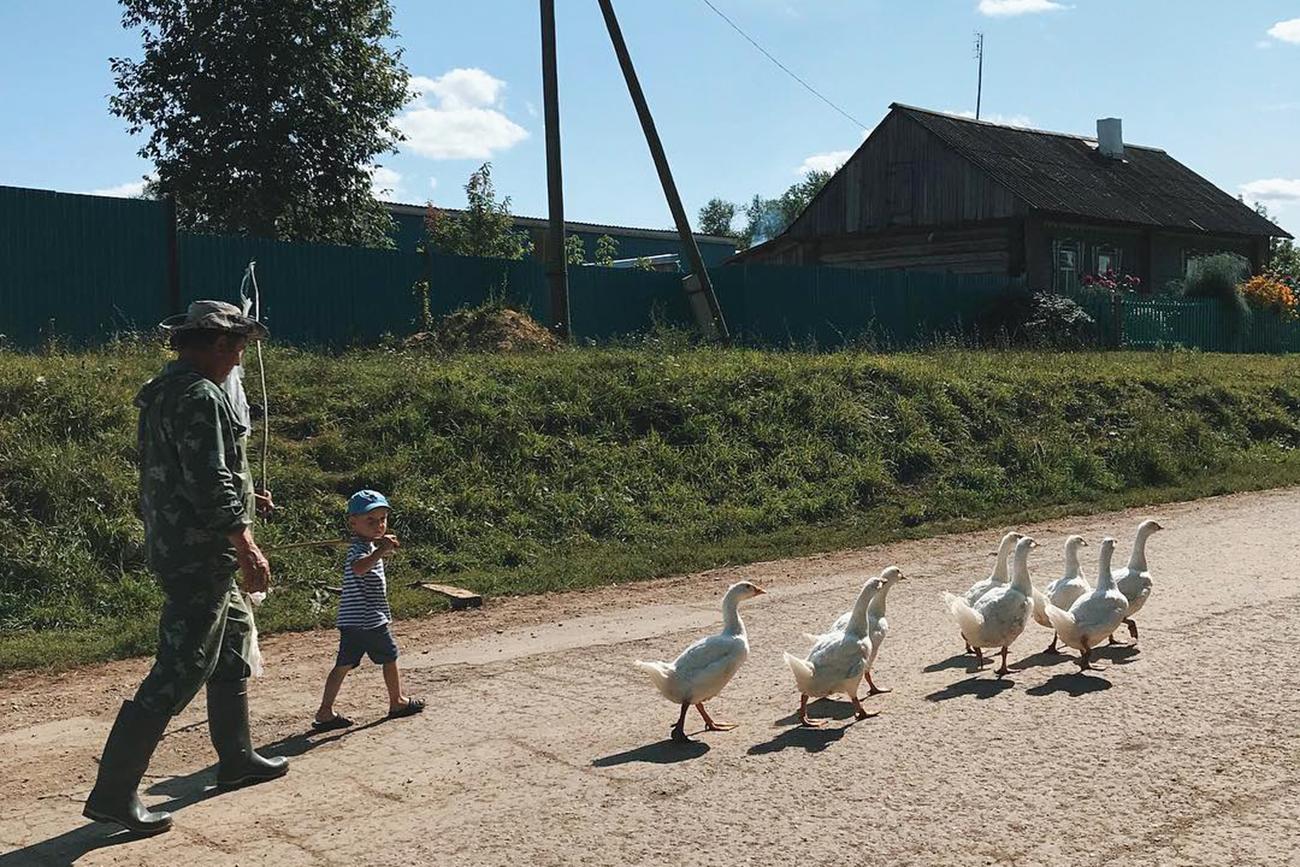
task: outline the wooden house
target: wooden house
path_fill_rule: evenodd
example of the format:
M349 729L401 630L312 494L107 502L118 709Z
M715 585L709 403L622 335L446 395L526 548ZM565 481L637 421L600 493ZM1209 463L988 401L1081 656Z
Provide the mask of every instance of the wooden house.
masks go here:
M1257 273L1267 259L1270 238L1292 236L1159 149L1124 143L1119 119L1098 120L1098 138L1011 127L939 113L895 103L886 117L783 234L735 255L730 261L1004 274L1024 278L1031 288L1071 289L1086 275L1111 272L1139 276L1144 288L1159 288L1183 276L1191 258L1227 250L1248 258Z

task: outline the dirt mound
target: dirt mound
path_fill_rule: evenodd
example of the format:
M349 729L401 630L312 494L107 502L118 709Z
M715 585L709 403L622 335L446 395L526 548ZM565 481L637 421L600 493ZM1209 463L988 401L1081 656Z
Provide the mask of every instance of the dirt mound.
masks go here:
M406 339L405 346L426 348L442 352L514 352L556 349L561 343L552 333L527 314L507 307L493 305L455 311L441 318L432 330L419 332Z

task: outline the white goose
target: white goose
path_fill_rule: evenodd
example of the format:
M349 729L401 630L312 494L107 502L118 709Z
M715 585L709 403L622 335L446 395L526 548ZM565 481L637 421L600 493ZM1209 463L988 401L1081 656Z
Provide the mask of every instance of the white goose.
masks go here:
M877 687L871 678L875 660L882 646L889 629L886 613L886 606L888 591L895 583L904 579L902 572L895 568L886 571L878 578L872 580L880 583L867 607L868 637L871 643L871 651L867 660L864 674L869 690L869 696L892 691ZM832 626L832 631L842 631L846 629L853 613L851 609L843 613ZM815 641L819 637L809 636Z
M732 584L722 598L723 628L720 633L699 640L689 646L672 662L648 662L637 660L634 665L649 674L655 686L664 697L680 706L680 715L671 732L672 740L691 743L684 730L685 717L690 706L694 705L705 723L706 731L725 731L734 728L735 724L715 722L707 713L703 703L719 694L747 658L749 651L746 630L737 610L740 602L765 593L763 589L748 581Z
M999 678L1009 673L1006 659L1009 647L1022 633L1033 607L1032 596L1033 589L1027 566L1027 560L1030 549L1038 545L1033 539L1026 536L1016 542L1010 583L993 588L979 598L973 606L967 603L964 598L945 592L943 596L945 603L967 640L974 647L978 662L983 663L982 647L1001 647L1002 666L995 672Z
M1052 629L1052 625L1045 612L1046 605L1050 603L1063 610L1068 610L1075 600L1093 589L1082 572L1079 559L1079 548L1087 545L1086 539L1078 535L1072 535L1067 538L1065 545L1065 571L1063 576L1050 583L1044 592L1034 589L1034 603L1033 616L1036 622L1047 628ZM1056 635L1044 652L1050 654L1060 653L1057 647Z
M1117 587L1128 601L1128 608L1122 622L1127 626L1134 645L1138 639L1138 629L1134 619L1149 597L1152 587L1152 582L1146 559L1146 544L1152 534L1165 528L1155 520L1147 519L1139 525L1127 567L1114 573L1114 579ZM1116 643L1112 635L1109 643Z
M818 637L806 660L784 652L784 660L792 672L801 694L799 713L800 722L805 726L816 727L822 725L823 721L812 721L807 714L808 698L819 698L838 693L845 693L852 703L856 719L864 719L870 716L863 707L857 693L872 651L869 635L868 607L877 592L902 575L896 567L888 567L880 577L867 581L859 592L844 628L832 630Z
M989 577L973 584L962 596L967 605L973 605L984 595L995 587L1006 585L1008 581L1008 560L1018 540L1024 537L1018 532L1008 532L1002 539L997 550L995 563L993 571ZM965 642L965 652L980 655L972 646L967 636L963 635Z
M1129 603L1122 593L1116 588L1111 571L1111 561L1116 541L1108 537L1101 542L1096 589L1080 597L1066 611L1050 603L1046 606L1046 613L1060 640L1068 646L1080 651L1079 665L1081 670L1091 670L1090 659L1092 649L1104 638L1110 635L1124 618Z

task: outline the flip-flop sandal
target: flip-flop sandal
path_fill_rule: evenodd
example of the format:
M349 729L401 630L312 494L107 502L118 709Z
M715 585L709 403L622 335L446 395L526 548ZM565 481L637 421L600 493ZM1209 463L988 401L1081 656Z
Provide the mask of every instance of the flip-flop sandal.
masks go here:
M388 714L389 719L411 716L422 712L425 708L425 704L424 700L416 698L411 698L399 708L391 710Z
M326 732L350 727L354 725L353 721L341 715L337 714L329 720L325 721L314 720L311 726L312 731L317 732Z

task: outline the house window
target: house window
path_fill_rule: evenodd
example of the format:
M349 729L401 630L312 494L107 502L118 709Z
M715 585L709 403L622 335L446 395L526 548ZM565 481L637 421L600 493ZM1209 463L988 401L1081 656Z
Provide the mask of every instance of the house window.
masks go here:
M1098 247L1094 253L1094 273L1098 275L1104 275L1108 272L1112 272L1116 275L1122 274L1122 251L1109 247Z
M1081 243L1074 240L1054 240L1053 245L1053 291L1060 291L1076 290L1079 285L1079 270L1082 257L1081 252Z

